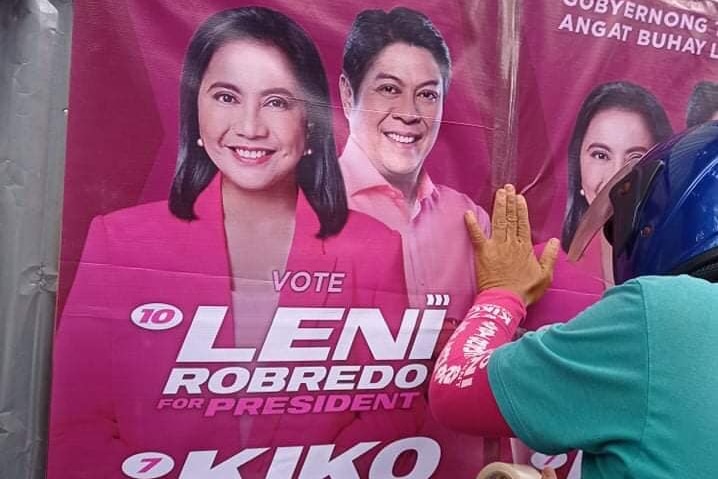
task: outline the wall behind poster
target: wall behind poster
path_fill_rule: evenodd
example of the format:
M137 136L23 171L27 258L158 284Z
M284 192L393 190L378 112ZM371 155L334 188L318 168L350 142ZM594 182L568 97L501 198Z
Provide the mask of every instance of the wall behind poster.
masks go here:
M61 205L64 167L68 81L72 11L70 2L65 0L11 0L0 2L0 476L4 478L44 478L47 443L47 407L50 384L50 364L59 250Z

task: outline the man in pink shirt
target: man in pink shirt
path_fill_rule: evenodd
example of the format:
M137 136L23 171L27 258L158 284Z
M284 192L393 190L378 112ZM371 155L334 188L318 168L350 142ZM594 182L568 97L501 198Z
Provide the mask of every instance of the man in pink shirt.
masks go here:
M421 308L433 305L427 295L448 295L449 300L447 318L452 324L463 317L462 312L471 305L475 292L474 268L472 261L466 261L466 253L471 247L467 235L453 235L462 226L460 212L473 209L484 228L488 230L488 221L485 211L476 205L465 195L442 185L435 185L426 172L422 171L417 182L414 201L408 201L403 192L388 181L375 169L354 138L350 137L340 159L340 163L346 186L350 209L370 215L401 234L404 254L404 266L411 307ZM443 297L434 301L446 301Z
M349 123L350 136L339 160L347 192L349 208L372 216L400 233L402 239L404 267L410 306L415 307L447 307L447 312L438 352L471 306L476 292L473 262L467 260L473 251L462 220L464 212L472 210L483 233L489 232L490 222L486 212L465 195L443 185L434 185L424 168L424 163L437 139L451 73L451 62L448 48L440 33L425 15L405 8L396 8L387 13L380 10L366 10L357 16L345 44L340 89L343 111ZM533 306L523 327L532 330L548 324L567 320L600 298L603 287L574 265L563 259L557 266L553 286L539 303ZM503 443L499 451L496 441L485 441L483 460L487 462L500 456L506 460L510 447ZM531 452L516 443L514 460L528 463ZM461 438L462 448L470 444L476 448L475 438ZM428 425L432 435L446 432L435 425Z
M472 303L475 287L473 264L465 259L472 250L461 219L463 212L472 209L486 232L489 227L488 214L465 195L443 185L435 185L422 167L436 140L443 113L443 105L450 78L451 62L447 46L439 32L423 14L404 8L396 8L391 11L367 10L358 15L346 42L340 86L343 110L349 122L350 135L340 159L350 209L368 214L400 233L403 241L405 274L412 307L445 306L448 301L447 327L455 325Z
M339 161L347 192L349 208L370 215L401 234L402 239L404 268L410 305L417 308L436 307L447 309L437 354L472 304L476 289L473 263L469 260L472 248L462 220L464 211L472 210L487 233L490 222L487 214L465 195L445 186L434 184L422 166L438 136L451 69L449 51L441 35L425 15L402 7L389 11L365 10L356 17L345 46L340 88L343 111L349 123L350 135ZM510 459L509 440L488 440L450 431L427 415L421 434L435 438L441 445L441 461L434 477L473 478L482 466L497 459Z

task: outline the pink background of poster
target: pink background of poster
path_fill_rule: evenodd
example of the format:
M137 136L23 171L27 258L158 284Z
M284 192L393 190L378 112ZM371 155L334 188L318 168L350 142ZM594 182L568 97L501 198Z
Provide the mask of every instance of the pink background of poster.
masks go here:
M515 181L532 208L536 243L560 234L566 202L566 152L575 117L588 91L601 83L620 80L634 82L650 90L663 105L676 132L684 128L686 104L695 82L718 78L717 58L656 49L627 42L557 30L562 18L568 13L610 23L622 21L639 29L638 23L601 13L583 11L566 1L523 0L514 18L504 6L514 2L490 1L441 2L405 1L395 5L380 1L276 1L261 2L296 19L317 43L325 66L334 103L337 148L341 151L347 136L347 125L339 108L338 85L344 40L355 15L363 9L405 6L425 12L445 37L452 54L453 73L439 138L425 165L435 182L461 190L489 211L492 192L501 179ZM169 0L94 0L76 4L73 56L59 300L60 308L70 287L91 217L121 208L166 198L175 165L178 118L178 83L184 50L195 27L215 11L243 5L225 0L184 2L181 8ZM712 21L708 33L698 34L652 25L651 31L678 34L711 41L717 37ZM635 3L670 10L667 2L646 0ZM512 145L505 153L496 146Z
M577 2L573 0L522 0L520 63L518 82L518 122L517 185L526 192L528 203L533 212L533 226L538 226L537 241L544 241L551 235L560 235L566 200L566 166L568 146L576 116L584 99L595 86L611 81L629 81L648 89L664 107L675 132L685 129L685 115L686 105L694 85L701 80L718 80L718 59L710 59L707 53L711 41L717 40L714 21L718 19L712 2L682 2L692 4L698 17L703 9L708 9L708 33L699 34L653 25L642 25L633 20L612 15L586 11L569 5ZM704 53L700 56L637 45L635 34L639 28L703 39L707 41ZM564 16L569 13L596 21L605 21L609 27L618 21L633 28L633 36L626 42L558 30ZM681 12L672 1L644 0L631 3L670 12ZM597 2L582 2L596 6Z
M93 0L76 6L71 79L71 102L62 242L62 276L59 298L61 306L71 284L90 220L96 215L145 202L166 199L175 165L177 143L179 79L184 51L195 28L213 12L242 5L224 0L184 2L181 9L172 1L127 1ZM449 185L485 205L490 201L490 160L495 118L506 116L506 105L494 103L494 86L498 75L497 50L499 4L492 2L445 3L441 2L408 1L397 4L419 10L429 16L444 36L452 55L452 81L446 103L439 138L426 162L426 167L436 183ZM338 86L344 40L356 13L369 8L389 9L396 5L382 1L354 2L295 2L286 0L265 2L261 5L279 10L299 22L317 44L327 73L334 105L337 148L341 153L347 134L347 125L339 107Z
M690 2L696 13L710 17L708 32L702 34L653 25L642 25L632 20L570 6L575 0L522 0L513 18L507 2L465 1L461 2L309 1L276 0L261 3L285 13L297 20L317 43L325 66L334 104L339 105L337 84L340 71L343 43L354 16L363 9L407 6L425 12L443 34L452 53L453 73L439 138L425 165L436 183L445 184L465 193L489 211L493 189L503 181L512 179L529 199L536 243L560 234L566 203L566 152L575 117L586 94L598 84L618 80L632 81L650 90L665 107L675 132L685 127L685 105L696 81L718 78L717 59L654 48L557 29L565 14L627 25L703 39L709 43L716 38L715 11L710 2ZM71 85L71 98L61 260L60 307L69 289L91 217L125 207L166 198L175 163L178 117L178 80L185 48L195 27L214 11L242 5L224 0L183 2L182 9L169 0L93 0L76 4ZM341 152L347 133L346 123L339 108L334 111L337 147ZM646 0L633 3L670 11L681 11L660 0Z

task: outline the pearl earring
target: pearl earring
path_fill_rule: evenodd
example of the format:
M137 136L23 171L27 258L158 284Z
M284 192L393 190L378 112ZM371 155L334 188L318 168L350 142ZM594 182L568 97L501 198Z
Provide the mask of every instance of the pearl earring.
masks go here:
M197 139L196 143L198 147L202 148L204 147L204 143L201 137Z
M310 148L308 148L304 151L303 156L308 156L312 154L313 152L314 151Z
M579 191L580 196L585 197L585 192L583 188Z

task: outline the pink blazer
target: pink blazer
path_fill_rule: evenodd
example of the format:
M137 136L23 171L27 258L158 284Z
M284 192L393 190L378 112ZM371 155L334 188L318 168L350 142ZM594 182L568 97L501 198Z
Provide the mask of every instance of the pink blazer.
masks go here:
M176 358L197 306L230 306L214 346L230 348L234 346L234 329L231 313L230 271L224 232L219 178L215 179L199 197L194 207L199 219L190 222L177 219L169 211L166 202L150 203L112 213L93 220L74 284L59 322L55 343L48 478L124 478L119 468L126 457L143 451L161 451L175 458L175 469L167 477L177 477L188 450L219 450L218 463L245 448L336 443L339 450L362 441L385 441L417 434L425 415L425 402L418 400L413 409L382 414L349 412L256 416L244 422L228 414L207 418L199 411L156 408L171 368L177 365ZM346 272L342 292L293 292L286 286L280 293L279 306L324 307L379 307L395 336L407 305L400 236L367 216L353 212L341 233L325 240L316 239L319 222L303 194L298 195L295 232L286 269L292 271ZM177 327L157 332L140 328L130 320L130 312L139 305L155 302L172 304L184 312L184 320ZM263 477L272 455L272 450L241 469L244 477ZM353 349L348 364L366 364L373 360L361 345ZM324 344L336 342L341 324L332 323L333 333ZM217 369L233 365L223 364L195 365ZM331 364L312 362L312 366Z

